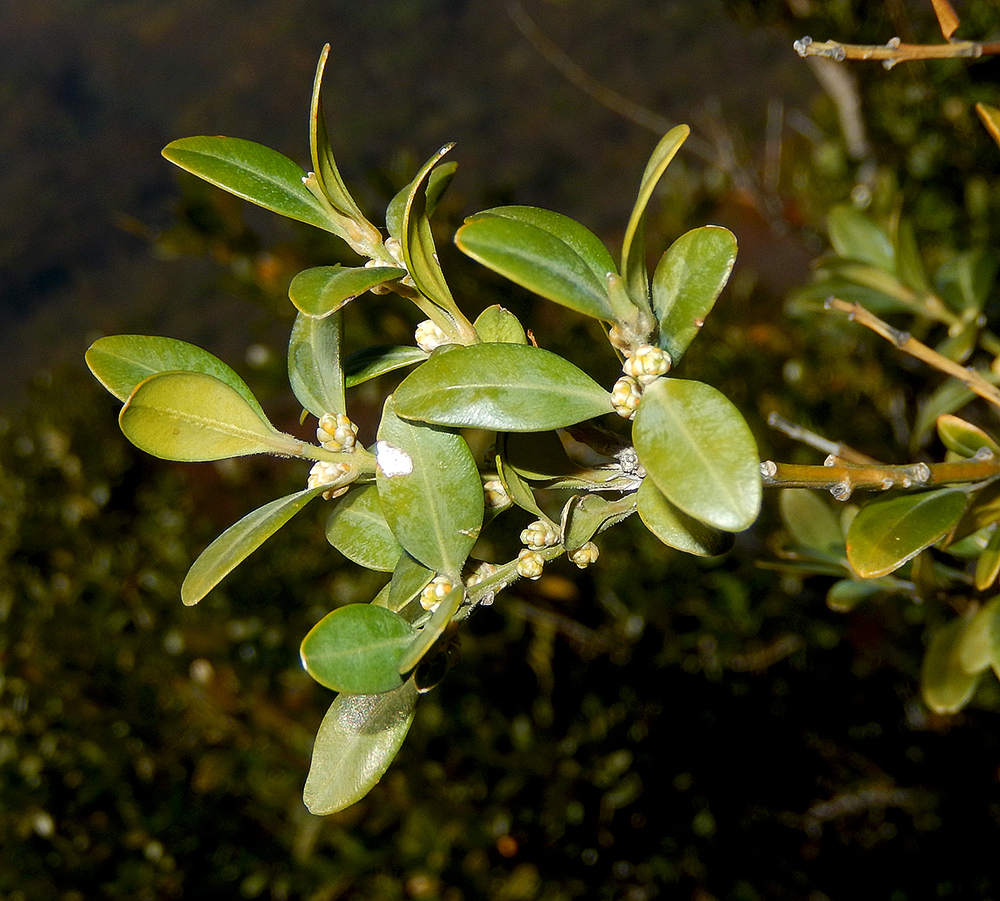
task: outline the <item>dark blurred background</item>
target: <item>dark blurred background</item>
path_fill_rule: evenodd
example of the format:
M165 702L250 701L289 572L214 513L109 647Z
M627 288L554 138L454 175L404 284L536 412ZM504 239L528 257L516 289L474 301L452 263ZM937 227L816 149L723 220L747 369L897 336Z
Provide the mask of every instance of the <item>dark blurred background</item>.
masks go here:
M742 247L733 281L685 367L727 391L748 418L766 456L791 452L762 425L773 406L873 452L894 441L886 398L919 390L902 369L873 384L868 357L846 359L864 340L785 316L784 293L807 280L830 204L848 199L907 206L928 255L995 239L999 155L970 110L975 99L996 103L1000 80L993 62L850 68L845 90L860 101L861 144L792 42L803 35L866 42L939 39L929 2L837 0L523 0L388 0L384 2L52 0L0 5L0 509L0 895L4 901L191 898L337 899L784 899L998 897L994 862L973 850L998 834L998 691L991 685L961 717L930 717L916 692L924 612L895 603L838 615L825 608L823 579L785 578L755 564L771 560L779 528L772 504L728 559L692 562L629 526L605 537L600 566L583 577L567 567L509 593L464 629L461 664L425 699L400 757L366 801L330 819L311 818L299 801L313 733L332 697L301 672L296 651L303 634L334 605L371 599L380 581L339 558L323 538L321 510L304 513L194 610L181 607L177 590L187 566L212 537L252 508L302 484L301 466L264 459L179 467L136 454L116 429L116 403L88 376L81 355L94 338L114 332L163 334L196 342L244 374L278 424L294 429L298 411L283 379L283 341L292 318L284 289L297 269L339 257L323 237L231 200L177 173L158 153L174 137L214 132L257 140L306 163L309 89L321 45L333 44L326 79L327 116L344 177L375 214L436 147L455 139L459 175L440 215L442 254L455 288L475 308L505 302L548 344L591 366L594 332L484 274L446 249L447 234L474 210L512 201L554 208L581 220L616 248L656 132L684 120L694 134L665 181L649 231L653 248L706 221L732 227ZM413 329L409 310L371 304L348 323L348 339L361 343ZM994 36L1000 23L994 3L956 3L968 37Z

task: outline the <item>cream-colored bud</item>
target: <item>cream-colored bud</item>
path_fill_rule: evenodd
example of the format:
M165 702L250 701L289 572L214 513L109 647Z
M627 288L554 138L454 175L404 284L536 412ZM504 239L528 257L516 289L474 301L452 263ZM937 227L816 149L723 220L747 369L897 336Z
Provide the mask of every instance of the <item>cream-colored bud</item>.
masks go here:
M428 353L430 353L438 347L451 342L445 332L436 324L432 320L428 319L421 322L417 325L415 332L415 340L418 347Z
M322 493L323 498L329 500L343 495L348 489L351 482L356 478L357 474L351 464L335 462L321 461L314 464L310 471L307 484L310 489L328 485L330 489Z
M495 479L484 482L484 498L486 506L492 508L500 508L509 506L512 502L502 481Z
M636 349L625 361L622 368L625 375L634 378L642 385L646 385L667 373L670 369L672 360L669 355L661 349L652 345L646 344Z
M520 541L530 549L541 549L559 544L560 536L558 530L544 520L536 520L523 530L520 535Z
M630 376L623 376L616 381L611 394L611 400L613 408L622 418L633 419L641 398L642 388L636 379Z
M341 413L335 414L326 413L321 417L316 433L317 440L324 448L333 452L340 452L349 453L354 451L356 445L357 427L346 415Z
M568 554L569 559L579 568L583 569L595 562L599 556L599 551L596 545L592 541L588 541Z
M420 598L420 603L423 609L432 612L436 610L441 600L452 591L453 587L451 580L447 576L439 575L434 577L428 585L422 590Z
M519 553L515 569L518 575L524 578L536 580L542 575L545 560L539 553L528 548L523 548Z

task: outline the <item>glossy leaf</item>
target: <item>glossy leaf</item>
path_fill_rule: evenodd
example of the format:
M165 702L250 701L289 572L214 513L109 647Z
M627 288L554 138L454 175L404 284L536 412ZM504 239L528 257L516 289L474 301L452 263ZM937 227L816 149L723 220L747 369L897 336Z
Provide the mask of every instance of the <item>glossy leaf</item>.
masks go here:
M392 572L403 550L389 527L382 510L377 487L373 484L353 489L335 506L326 523L326 535L328 542L350 560L373 571Z
M959 659L959 648L970 622L963 618L956 618L933 634L925 651L921 669L921 691L925 702L932 711L941 714L952 714L958 712L971 699L981 675L966 672Z
M180 139L169 144L162 152L164 157L189 172L241 198L284 216L301 221L321 229L339 233L339 229L325 208L302 183L304 172L296 163L276 151L251 141L220 136L200 136Z
M1000 528L995 528L989 538L986 545L979 554L976 563L974 575L974 585L978 591L985 591L992 586L1000 575Z
M344 360L344 369L346 377L346 386L350 388L392 371L424 361L429 357L428 353L417 347L409 346L373 345L352 354Z
M611 411L610 394L566 359L551 352L528 345L493 343L454 348L446 354L434 356L407 377L400 385L395 396L396 412L405 418L444 425L490 429L501 431L540 431L564 427Z
M109 392L123 402L127 400L139 383L154 374L171 371L185 371L200 372L213 376L233 388L257 411L263 416L263 411L255 396L239 375L220 359L193 344L171 338L133 335L106 336L93 343L86 353L86 361L93 374Z
M300 654L304 668L318 682L326 687L351 694L373 694L393 690L401 686L403 681L399 675L399 663L415 634L413 628L401 617L384 607L368 604L350 604L331 611L313 627L301 643Z
M315 740L309 772L303 792L303 801L310 812L317 816L332 814L349 806L362 798L377 784L401 746L413 720L418 693L412 678L395 691L372 695L339 695L330 707L321 724Z
M962 489L946 488L873 500L866 504L854 519L847 533L847 557L853 569L862 577L871 578L888 574L946 535L960 521L969 497Z
M424 587L428 585L435 575L434 571L426 567L405 551L400 556L394 569L392 578L389 584L389 592L386 605L390 610L400 611L421 593Z
M669 501L689 515L714 528L734 532L748 528L755 521L760 508L762 488L756 446L749 428L734 405L714 388L704 383L677 379L659 379L645 389L634 420L633 441L641 462L656 485Z
M812 492L806 489L785 489L780 492L779 501L779 508L782 520L796 545L823 553L843 555L845 541L839 520L830 507Z
M435 165L426 179L425 198L425 214L431 218L438 202L453 179L457 169L457 162L440 162ZM408 199L415 184L411 182L397 193L386 207L386 228L390 235L398 240L402 238L403 219Z
M217 460L258 453L297 455L304 445L302 441L277 431L258 410L233 388L211 375L193 372L166 372L151 376L139 384L122 409L118 420L122 431L133 444L154 456L185 462Z
M829 238L837 254L842 258L864 262L888 272L895 272L894 248L886 232L853 206L842 204L832 208L827 221Z
M937 419L937 432L942 442L950 450L967 458L971 458L982 449L987 449L1000 458L1000 446L986 432L974 425L952 414L942 414Z
M459 609L464 598L464 590L460 582L441 600L429 619L411 642L398 664L399 672L405 674L418 664L441 636Z
M652 291L653 311L660 325L659 346L669 353L674 364L680 360L700 330L730 276L737 254L737 242L732 233L723 227L706 226L687 232L676 240L660 259L653 276Z
M623 241L622 256L622 275L631 294L638 299L649 297L648 278L646 267L645 220L648 204L664 172L690 133L689 126L681 125L672 129L661 139L648 162L641 181L637 198L633 208Z
M294 394L303 407L318 418L327 413L342 413L346 411L345 386L340 364L341 314L335 314L324 319L315 319L300 313L296 318L289 341L288 356L289 380Z
M322 486L317 488L306 489L275 500L249 513L216 538L199 556L189 570L181 586L181 598L185 605L194 605L206 596L218 583L304 507L311 500L324 490Z
M299 272L291 281L288 293L293 305L301 312L312 317L323 318L337 311L354 298L376 286L406 276L405 270L387 266L350 268L337 265L316 267Z
M500 343L527 344L528 342L523 326L514 314L499 305L495 304L485 309L475 321L474 326L481 342Z
M457 581L464 563L480 532L484 510L482 483L468 444L457 434L447 430L411 423L395 415L393 401L391 397L386 403L379 429L377 482L386 519L403 548L424 565Z
M640 518L653 535L668 546L686 553L707 557L720 555L730 550L734 542L732 533L714 529L686 514L669 501L648 477L642 481L637 493L637 505Z
M606 275L617 271L613 259L598 238L582 225L560 214L532 207L515 206L495 208L471 217L458 229L455 240L460 249L475 260L534 293L588 316L607 321L615 321L615 315L607 296Z

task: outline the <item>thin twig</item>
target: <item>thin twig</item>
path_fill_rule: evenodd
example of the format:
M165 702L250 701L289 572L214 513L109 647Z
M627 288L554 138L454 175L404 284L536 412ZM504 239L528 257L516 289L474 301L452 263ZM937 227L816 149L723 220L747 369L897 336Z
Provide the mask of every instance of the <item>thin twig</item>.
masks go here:
M866 465L881 465L878 461L856 450L841 442L836 442L826 439L812 431L785 419L777 413L772 412L768 417L767 425L795 440L847 463Z
M892 38L884 45L857 45L833 41L817 42L806 36L794 42L794 48L801 57L819 56L838 61L847 59L858 60L880 60L887 69L901 62L930 59L973 58L1000 53L1000 42L954 41L944 44L915 44L903 43L897 38Z

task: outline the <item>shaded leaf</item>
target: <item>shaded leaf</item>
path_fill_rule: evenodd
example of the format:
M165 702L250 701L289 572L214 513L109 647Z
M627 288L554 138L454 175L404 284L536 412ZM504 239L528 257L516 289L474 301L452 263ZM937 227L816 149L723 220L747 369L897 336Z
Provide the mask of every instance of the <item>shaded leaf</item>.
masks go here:
M880 579L865 580L841 579L832 585L827 594L826 603L830 610L845 613L851 611L862 602L883 593L887 590L884 580Z
M975 108L981 119L994 141L1000 146L1000 109L981 103L977 103Z
M950 450L966 458L970 458L983 448L987 449L1000 458L1000 446L986 432L974 425L952 414L941 414L936 421L937 431L942 443Z
M313 627L301 643L300 654L304 668L318 682L326 687L351 694L374 694L393 690L401 686L403 681L399 675L399 662L414 637L414 629L397 614L381 606L369 604L350 604L331 611Z
M387 572L393 571L403 551L388 525L383 512L377 487L372 484L355 488L336 504L326 523L326 535L328 542L350 560L371 570Z
M301 312L312 317L323 318L339 310L348 302L368 290L379 285L406 276L405 270L387 266L350 268L337 265L316 267L301 271L291 281L288 292L293 305Z
M812 492L806 489L783 489L779 496L779 508L782 520L796 544L804 548L814 549L826 554L843 554L845 541L839 520L830 507Z
M122 431L131 442L141 449L157 457L186 462L217 460L258 453L297 455L303 447L303 441L277 431L258 410L233 388L213 376L195 372L166 372L151 376L139 384L122 409L118 420Z
M497 456L496 461L498 475L508 495L513 503L542 520L549 521L548 517L540 508L530 487L517 471L507 463L505 458L502 454Z
M451 426L484 428L500 431L540 431L564 427L611 411L610 394L566 359L551 352L528 345L493 343L454 348L445 354L434 356L412 373L400 384L395 396L396 412L405 418Z
M521 433L514 432L506 434L503 445L504 457L504 466L515 470L522 478L542 481L566 475L577 468L568 456L556 430L543 432Z
M642 481L637 493L638 511L640 518L653 535L668 546L686 553L707 557L720 555L730 550L734 542L734 534L715 529L684 513L668 500L648 477Z
M417 347L409 346L374 345L352 354L344 360L344 368L346 376L346 386L350 388L394 370L415 364L427 359L429 354Z
M995 583L1000 572L1000 529L995 528L989 538L985 547L978 556L974 576L974 585L978 591L985 591Z
M839 204L832 209L827 220L829 238L837 254L842 258L863 262L891 273L895 272L894 249L887 233L864 214L849 204Z
M430 618L411 642L398 664L399 673L406 673L415 667L439 639L459 609L464 598L464 588L459 582L439 603Z
M730 276L737 254L736 238L727 229L715 226L705 226L688 232L677 239L663 255L654 272L652 288L652 307L660 326L659 346L669 353L674 365L679 361L698 333Z
M408 553L404 551L399 558L394 569L392 578L389 584L389 592L386 605L390 610L399 612L411 601L418 596L434 577L435 572L422 564Z
M425 197L425 214L431 218L438 202L457 172L457 162L439 162L431 171L426 180ZM386 228L390 235L398 240L402 238L403 219L408 199L414 187L413 181L397 193L389 203L386 212Z
M341 695L336 698L322 721L314 744L310 768L303 793L303 801L310 812L318 816L334 813L347 807L364 797L380 779L397 753L413 720L418 693L412 678L395 691L372 695Z
M968 502L968 496L964 490L955 488L942 489L873 500L866 504L852 522L847 533L847 557L853 569L862 577L871 578L888 574L946 535L960 520Z
M345 386L340 364L341 318L338 313L323 319L315 319L300 313L296 318L289 341L288 358L289 379L294 394L303 407L319 419L326 413L346 413Z
M953 256L938 268L935 274L935 281L940 295L953 310L975 317L983 308L992 291L996 279L998 264L998 252L991 248L977 248Z
M935 632L931 638L925 651L921 669L921 691L925 702L930 709L939 714L952 714L958 712L972 697L981 674L970 674L962 668L959 658L959 647L970 622L966 618L956 618Z
M523 326L514 314L499 305L495 304L485 309L475 321L474 326L481 342L524 344L528 342Z
M621 522L636 511L636 493L630 493L620 498L610 499L594 494L573 496L564 509L564 520L562 526L563 544L567 551L575 550L591 540L598 531L605 527Z
M718 529L735 532L748 528L755 521L760 508L762 488L756 446L749 428L734 405L714 388L704 383L677 379L659 379L645 389L634 419L633 441L641 462L656 485L668 500L690 516Z
M303 490L275 500L249 513L215 539L199 556L189 570L181 586L181 599L185 605L194 605L206 596L217 584L324 489L320 487Z
M960 665L969 674L977 674L989 668L996 656L996 651L1000 649L1000 594L985 603L971 618L963 617L968 622L957 644L957 654Z
M919 249L912 224L907 220L897 217L894 228L893 243L897 274L907 287L921 294L930 294L932 290Z

